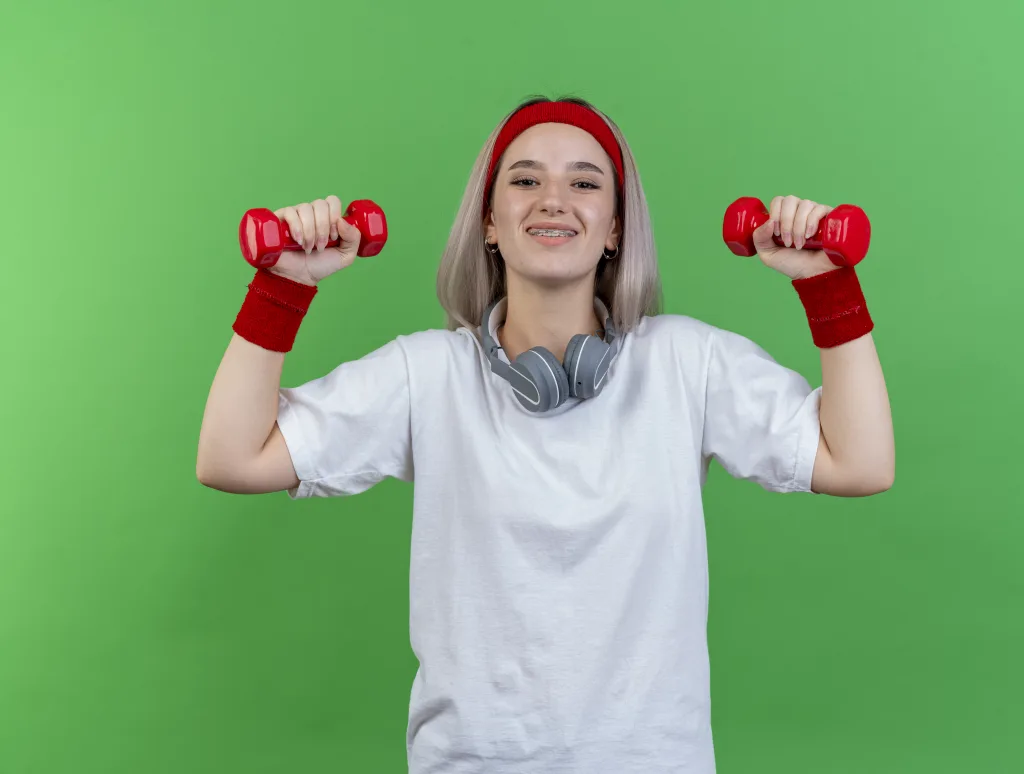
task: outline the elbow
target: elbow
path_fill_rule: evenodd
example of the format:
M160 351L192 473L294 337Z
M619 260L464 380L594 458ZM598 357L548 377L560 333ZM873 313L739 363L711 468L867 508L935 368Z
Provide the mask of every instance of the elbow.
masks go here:
M206 454L198 453L196 461L196 477L199 483L205 487L215 489L219 489L219 482L222 477L220 474L218 466L214 465Z
M895 468L893 467L888 470L882 480L882 487L879 491L887 491L893 487L895 479Z
M866 494L871 495L880 494L891 489L894 484L894 473L890 473L879 477L871 482L871 485L867 489Z
M892 467L884 469L861 469L856 471L837 469L830 471L827 475L823 474L821 478L812 480L812 491L819 494L829 494L842 497L857 498L880 494L891 489L894 484L895 472Z
M197 480L202 486L213 489L220 490L231 473L231 468L227 463L230 457L225 454L223 449L214 447L207 443L201 443L197 450L195 471Z
M885 456L886 460L877 472L875 477L876 493L884 492L889 490L893 487L895 480L895 454L894 450L890 448Z
M196 477L199 483L204 487L218 491L229 493L233 491L230 483L231 479L225 477L223 471L217 472L201 466L197 464L196 473Z
M895 478L895 471L894 467L889 467L872 474L863 476L860 483L860 488L862 491L862 496L869 496L883 493L889 490L893 487Z
M196 469L196 478L201 485L212 488L212 481L210 472L207 467L206 468L201 460L197 460Z

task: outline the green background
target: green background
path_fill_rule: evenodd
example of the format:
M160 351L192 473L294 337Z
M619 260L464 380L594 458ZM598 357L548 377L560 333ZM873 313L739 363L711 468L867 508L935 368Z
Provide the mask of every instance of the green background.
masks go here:
M162 4L117 2L5 4L0 20L3 271L3 487L0 503L0 774L242 772L403 772L406 711L415 664L408 643L408 558L412 487L391 480L353 499L289 502L284 493L245 497L204 489L195 478L196 443L205 399L251 273L236 247L236 222L249 206L277 207L325 196L376 199L387 211L392 236L384 253L325 283L285 364L284 383L300 384L403 333L444 324L432 283L472 161L492 127L519 100L534 93L583 95L617 119L637 155L656 230L668 312L692 315L749 336L817 384L821 369L796 297L782 276L728 253L719 237L724 207L737 196L786 194L865 207L873 223L872 251L860 268L894 409L899 471L892 491L862 500L773 495L714 470L706 492L712 587L713 717L719 772L1020 772L1024 715L1021 435L1021 138L1024 11L1020 2L574 2L285 4L188 1Z

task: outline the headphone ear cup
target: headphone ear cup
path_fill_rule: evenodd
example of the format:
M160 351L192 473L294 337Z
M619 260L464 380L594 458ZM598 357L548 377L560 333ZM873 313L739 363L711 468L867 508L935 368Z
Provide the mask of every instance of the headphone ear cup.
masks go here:
M573 397L584 399L592 398L601 392L611 361L610 355L611 347L603 340L595 336L584 334L577 334L571 339L566 351L564 370L567 375L570 393Z
M531 412L544 412L560 406L569 396L569 386L565 371L562 365L552 353L543 347L535 347L519 355L511 365L510 382L520 403Z

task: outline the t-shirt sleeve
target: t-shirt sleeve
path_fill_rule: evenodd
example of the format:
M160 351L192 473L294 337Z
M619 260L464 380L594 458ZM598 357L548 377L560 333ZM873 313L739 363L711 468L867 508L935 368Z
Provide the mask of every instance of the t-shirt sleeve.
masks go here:
M323 376L296 387L279 389L278 421L300 484L287 492L291 498L345 496L361 493L387 477L412 482L413 474L410 428L410 396L408 363L399 338L357 360L344 363Z
M704 430L702 448L705 459L715 459L735 478L754 481L767 490L778 492L810 492L811 478L820 436L819 412L821 388L812 389L804 377L774 361L763 349L745 337L728 331L713 328L709 343Z

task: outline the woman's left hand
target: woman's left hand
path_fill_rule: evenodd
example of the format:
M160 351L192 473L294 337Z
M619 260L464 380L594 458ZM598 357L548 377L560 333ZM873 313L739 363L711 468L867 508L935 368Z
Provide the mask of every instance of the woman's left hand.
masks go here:
M770 219L753 233L753 240L759 258L765 265L782 273L793 280L814 276L837 268L823 250L804 250L803 247L808 238L816 233L820 220L835 208L793 196L777 196L772 199L769 209ZM775 235L782 237L785 247L778 246L772 239L773 230Z

